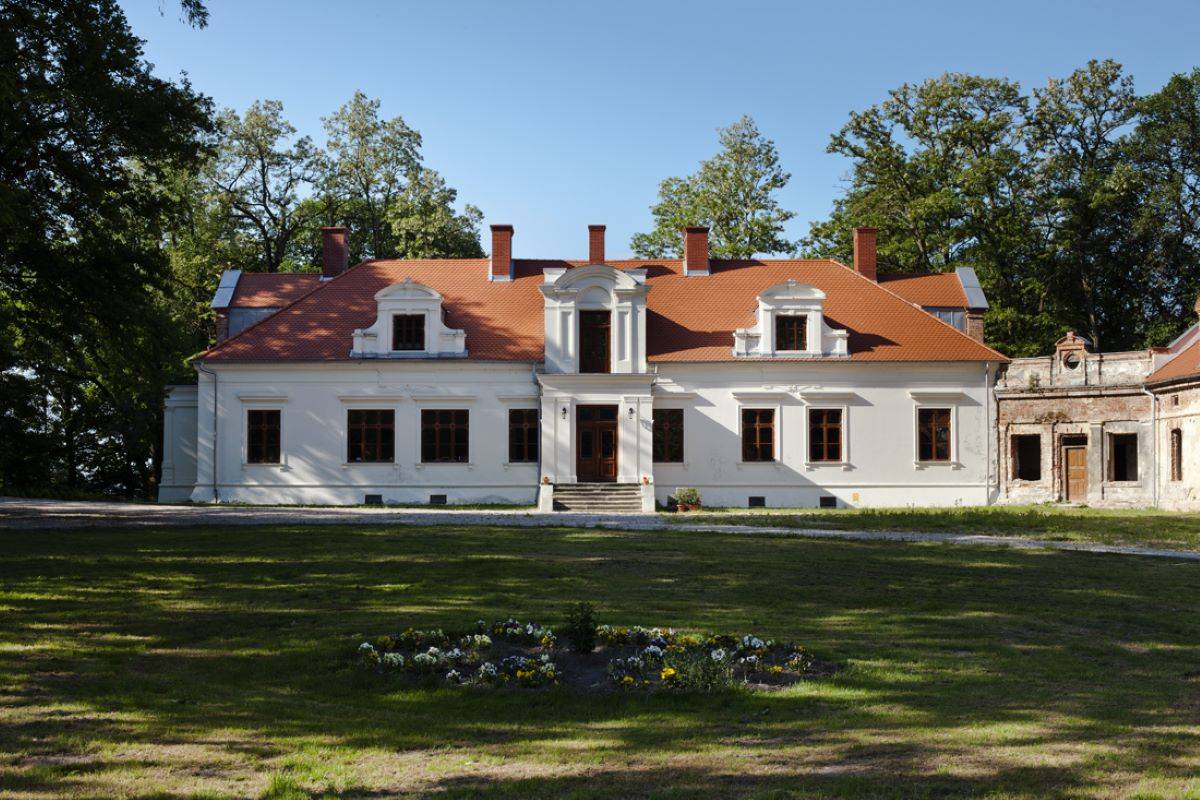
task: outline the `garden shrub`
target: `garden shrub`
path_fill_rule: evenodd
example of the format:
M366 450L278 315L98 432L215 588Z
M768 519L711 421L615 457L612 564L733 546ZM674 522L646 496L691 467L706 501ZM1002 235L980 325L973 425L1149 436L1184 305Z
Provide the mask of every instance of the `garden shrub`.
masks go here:
M592 604L587 602L580 602L568 612L565 628L565 635L570 641L575 652L583 654L591 653L595 648L597 637L597 625Z

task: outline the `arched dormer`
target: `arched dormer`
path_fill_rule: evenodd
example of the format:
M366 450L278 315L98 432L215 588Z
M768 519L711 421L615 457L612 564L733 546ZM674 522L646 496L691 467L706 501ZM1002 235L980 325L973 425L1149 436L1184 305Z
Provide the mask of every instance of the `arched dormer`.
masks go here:
M544 281L540 288L544 297L546 371L555 373L606 372L625 374L646 372L646 295L649 290L643 270L618 270L602 263L575 268L550 268L543 272ZM602 334L608 342L607 369L598 368L603 343L595 339Z
M848 356L848 333L844 330L830 328L824 321L823 307L826 297L823 291L813 286L790 280L785 283L772 286L758 296L757 321L754 327L735 330L733 352L736 357L799 357Z
M467 355L464 331L446 328L443 319L443 296L436 290L408 279L402 282L388 286L376 293L377 319L369 328L354 330L351 356L362 358L393 358L397 359L463 357Z

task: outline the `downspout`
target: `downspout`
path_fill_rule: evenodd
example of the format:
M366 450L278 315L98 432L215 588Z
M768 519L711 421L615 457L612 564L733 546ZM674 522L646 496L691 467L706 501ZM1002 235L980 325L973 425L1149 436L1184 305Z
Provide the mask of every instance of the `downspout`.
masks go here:
M217 478L218 466L218 373L205 367L202 361L196 361L196 367L198 371L211 376L213 381L212 442L212 475L213 503L219 503L219 498Z
M986 504L991 506L993 499L991 492L992 485L991 478L992 471L991 452L991 421L992 405L994 398L993 393L990 389L991 380L990 379L991 367L990 363L985 362L984 367L985 412L983 421L985 446L985 488L987 499ZM999 468L996 472L997 486L997 500L999 496ZM998 427L998 414L997 416L997 429Z
M1159 484L1158 477L1159 465L1157 453L1158 449L1157 445L1159 432L1157 426L1158 396L1143 385L1140 390L1151 399L1151 423L1152 467L1151 471L1152 481L1152 502L1154 509L1159 507Z

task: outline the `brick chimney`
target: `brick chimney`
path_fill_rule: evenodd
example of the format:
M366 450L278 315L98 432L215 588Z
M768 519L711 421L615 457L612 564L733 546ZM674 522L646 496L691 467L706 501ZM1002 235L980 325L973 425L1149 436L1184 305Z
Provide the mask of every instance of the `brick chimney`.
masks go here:
M589 225L589 249L588 264L601 264L605 263L605 225Z
M853 248L854 264L855 270L872 281L877 281L877 229L861 227L854 230Z
M331 279L346 271L348 264L348 229L344 227L322 227L322 276L324 280Z
M489 280L496 281L510 281L513 276L512 241L514 232L513 225L495 225L491 225L492 241Z
M684 238L684 276L692 275L703 276L709 275L709 228L705 226L691 226L683 228Z

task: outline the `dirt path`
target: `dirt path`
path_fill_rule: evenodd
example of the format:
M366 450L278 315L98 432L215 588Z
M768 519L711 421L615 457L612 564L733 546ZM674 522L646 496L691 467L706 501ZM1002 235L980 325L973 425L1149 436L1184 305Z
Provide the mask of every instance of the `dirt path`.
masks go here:
M99 501L67 501L12 498L0 498L0 531L87 527L134 527L220 525L313 525L354 524L537 527L601 527L631 530L674 530L752 535L783 535L813 538L903 542L932 542L959 545L994 546L1022 549L1046 549L1200 561L1200 552L1078 542L1054 541L968 533L929 533L902 531L867 531L682 523L676 516L655 514L621 514L541 513L531 510L468 510L267 506L165 505Z

